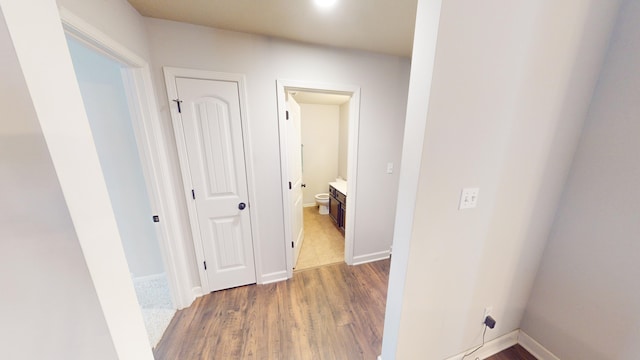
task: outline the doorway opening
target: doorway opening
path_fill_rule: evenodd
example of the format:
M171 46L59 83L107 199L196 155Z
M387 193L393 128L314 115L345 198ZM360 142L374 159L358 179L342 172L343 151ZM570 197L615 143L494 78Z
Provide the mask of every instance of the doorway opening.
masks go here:
M141 58L78 17L64 8L60 8L59 13L66 37L73 39L89 49L119 64L120 76L113 76L122 80L132 128L135 138L134 142L139 158L139 162L148 198L148 205L152 212L147 219L154 222L156 238L160 251L165 278L160 281L167 283L173 308L181 309L190 305L196 297L190 284L190 271L184 257L186 251L176 203L176 194L171 180L170 163L160 122L158 117L149 64ZM133 279L130 285L135 288ZM163 285L164 293L168 289ZM128 285L119 284L122 288Z
M360 88L356 86L311 83L298 81L277 80L277 88L280 138L281 166L287 264L288 277L292 277L294 268L301 269L342 261L352 266L353 262L355 208L357 174L357 153L359 118ZM322 246L316 246L319 240Z
M87 115L118 228L127 263L149 339L150 344L153 348L159 341L177 310L173 302L159 240L161 235L156 230L149 193L148 178L144 173L138 142L139 135L135 130L123 72L124 64L88 46L77 39L67 34L67 43Z
M295 102L300 110L301 153L303 217L304 240L298 250L300 255L294 258L294 271L297 271L344 261L344 233L346 213L346 187L348 176L348 132L350 95L302 91L289 91L287 104Z

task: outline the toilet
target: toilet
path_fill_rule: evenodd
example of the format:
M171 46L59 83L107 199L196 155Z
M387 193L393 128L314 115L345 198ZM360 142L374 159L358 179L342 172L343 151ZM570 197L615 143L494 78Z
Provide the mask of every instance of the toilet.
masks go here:
M315 196L315 200L319 207L319 214L324 215L329 214L329 194L327 193L321 193L316 195Z

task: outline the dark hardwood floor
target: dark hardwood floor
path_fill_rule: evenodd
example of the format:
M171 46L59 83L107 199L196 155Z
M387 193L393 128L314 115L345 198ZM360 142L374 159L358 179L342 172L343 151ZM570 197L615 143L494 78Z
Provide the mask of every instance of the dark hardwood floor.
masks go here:
M361 359L374 360L380 354L389 268L389 259L357 266L348 266L342 263L296 272L291 280L272 284L246 286L212 293L198 299L189 308L178 311L154 352L156 360L235 359ZM537 360L518 344L486 360Z
M343 263L296 272L291 280L265 285L253 285L212 293L198 299L189 308L178 311L154 352L157 360L229 359L375 359L380 354L389 268L389 259L357 266L348 266Z
M486 359L487 360L538 360L521 346L517 344L509 348L504 350L501 352Z

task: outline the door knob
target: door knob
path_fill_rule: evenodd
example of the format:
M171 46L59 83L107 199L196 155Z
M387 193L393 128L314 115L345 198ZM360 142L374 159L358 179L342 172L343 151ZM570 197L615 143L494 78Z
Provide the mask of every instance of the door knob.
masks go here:
M301 184L301 187L305 188L306 186L306 184Z
M246 204L242 202L238 205L239 210L244 210L246 208Z

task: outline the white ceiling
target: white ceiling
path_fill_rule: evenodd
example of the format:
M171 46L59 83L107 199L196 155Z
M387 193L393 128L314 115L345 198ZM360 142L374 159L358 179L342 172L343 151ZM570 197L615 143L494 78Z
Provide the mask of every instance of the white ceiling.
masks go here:
M144 16L177 21L248 33L259 34L316 44L371 51L407 57L411 56L417 0L339 0L332 9L320 9L310 0L127 0Z

